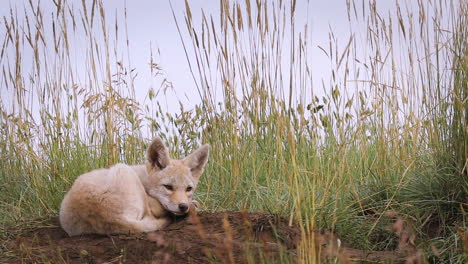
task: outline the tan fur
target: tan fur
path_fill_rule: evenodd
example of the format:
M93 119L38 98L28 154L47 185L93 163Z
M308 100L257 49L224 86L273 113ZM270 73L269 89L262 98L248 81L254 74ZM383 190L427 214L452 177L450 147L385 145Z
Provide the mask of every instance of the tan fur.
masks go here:
M118 164L108 169L98 169L79 176L68 193L64 197L60 210L60 222L63 229L71 236L90 233L106 234L119 233L149 232L161 229L169 223L168 213L179 215L185 214L193 203L192 196L208 159L209 151L209 145L204 145L183 160L171 160L167 149L158 136L151 143L147 150L148 161L146 165L137 165L131 166L123 164Z

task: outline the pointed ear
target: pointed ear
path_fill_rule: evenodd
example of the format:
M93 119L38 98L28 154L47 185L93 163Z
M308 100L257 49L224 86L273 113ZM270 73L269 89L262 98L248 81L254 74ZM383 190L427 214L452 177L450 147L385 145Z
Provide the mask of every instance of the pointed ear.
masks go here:
M190 168L192 172L192 176L196 178L200 177L208 160L210 147L209 144L205 144L184 159L184 163Z
M160 137L157 137L153 139L153 140L150 144L147 150L147 158L152 167L161 170L165 168L169 163L170 158L169 155L168 150L162 141Z

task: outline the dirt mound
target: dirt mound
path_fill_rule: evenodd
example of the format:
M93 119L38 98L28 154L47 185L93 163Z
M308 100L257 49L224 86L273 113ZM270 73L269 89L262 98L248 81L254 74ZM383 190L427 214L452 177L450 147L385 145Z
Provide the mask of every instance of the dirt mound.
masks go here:
M212 213L205 213L192 214L188 217L175 219L173 223L163 230L145 234L119 235L86 235L75 237L69 237L59 226L57 218L51 219L42 226L28 231L23 232L14 239L5 243L0 256L0 263L186 263L292 263L296 262L296 250L301 238L300 230L296 225L290 226L287 219L269 214L263 213L230 212ZM401 252L389 251L371 251L361 250L344 247L334 234L325 232L315 232L315 250L321 254L322 258L343 263L380 263L384 262L403 263L406 257Z
M254 260L267 259L278 262L283 258L294 259L295 249L300 237L300 233L296 226L290 227L286 219L263 213L223 212L225 213L202 213L177 220L164 230L145 234L103 236L99 235L86 235L75 237L70 237L59 227L57 219L50 220L50 226L38 228L24 233L8 243L9 251L4 256L11 255L2 260L12 263L22 262L27 263L48 262L53 263L100 263L104 262L151 263L205 263L209 262L236 263L245 263L250 257Z

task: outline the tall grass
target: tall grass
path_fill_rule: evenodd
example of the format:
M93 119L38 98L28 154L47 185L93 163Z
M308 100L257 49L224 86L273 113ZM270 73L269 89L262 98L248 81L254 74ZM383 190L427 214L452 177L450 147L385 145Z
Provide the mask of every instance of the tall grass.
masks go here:
M131 65L129 46L119 47L121 36L127 36L125 18L110 25L106 19L106 9L101 1L82 2L80 7L68 2L57 2L52 21L46 20L40 4L31 3L25 10L11 9L11 15L2 19L5 33L0 57L2 90L0 127L1 139L0 217L4 232L15 223L55 215L61 200L75 178L83 172L120 162L135 163L143 162L145 145L153 135L162 135L176 156L187 154L202 141L213 145L209 166L197 192L203 207L213 211L245 209L283 214L300 223L303 238L297 254L300 262L315 263L318 253L312 231L317 228L333 229L348 246L380 250L402 248L412 254L422 252L428 261L463 262L461 231L466 233L467 171L467 47L467 5L463 2L443 1L405 5L395 2L395 12L379 13L376 1L362 2L346 1L350 28L365 27L365 32L350 32L342 44L331 30L328 47L314 47L308 25L297 25L297 2L283 2L220 1L220 14L194 13L187 0L184 21L174 16L201 101L194 109L185 109L181 102L178 114L167 113L160 104L164 94L149 90L146 102L136 101L134 82L136 74ZM322 88L314 86L312 49L321 49L330 60L330 80L322 80ZM402 241L402 233L388 228L398 219L404 220L405 232L411 233L415 241ZM161 71L161 66L151 55L150 68L156 77ZM25 13L24 20L17 17L18 12Z

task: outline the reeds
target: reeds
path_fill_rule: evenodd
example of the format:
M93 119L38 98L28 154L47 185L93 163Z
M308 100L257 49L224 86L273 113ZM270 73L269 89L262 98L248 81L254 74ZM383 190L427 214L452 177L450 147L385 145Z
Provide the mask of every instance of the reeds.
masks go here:
M426 259L433 261L462 262L461 239L455 227L466 231L467 171L467 110L466 106L467 30L467 3L446 1L407 4L398 2L391 13L379 13L378 1L347 1L350 28L365 28L365 32L349 32L345 42L339 42L331 30L328 47L313 47L310 25L297 25L296 18L298 5L304 8L304 2L247 1L220 1L220 14L195 13L186 0L184 21L173 11L201 102L193 109L185 109L181 102L178 114L167 113L160 104L163 94L151 90L145 103L136 100L133 82L137 72L131 66L129 45L119 48L120 36L127 36L126 21L117 21L111 26L106 19L106 10L102 1L82 2L80 7L68 2L57 2L50 21L40 5L31 1L26 10L12 9L10 16L2 18L5 34L0 57L2 94L0 105L1 153L0 208L2 224L56 214L60 201L74 179L81 173L121 161L133 164L143 161L145 141L154 134L162 136L174 150L174 155L187 154L200 140L212 144L211 161L198 191L198 199L209 210L242 209L280 213L300 223L304 240L298 250L299 262L315 263L318 259L313 230L319 228L331 228L352 246L376 249L396 249L399 238L387 228L401 216L414 227L417 242L424 249ZM312 49L320 49L330 58L330 80L313 79L314 59L310 56ZM151 71L160 72L162 67L151 58ZM25 12L24 20L18 19L17 12ZM431 247L438 247L436 255Z

